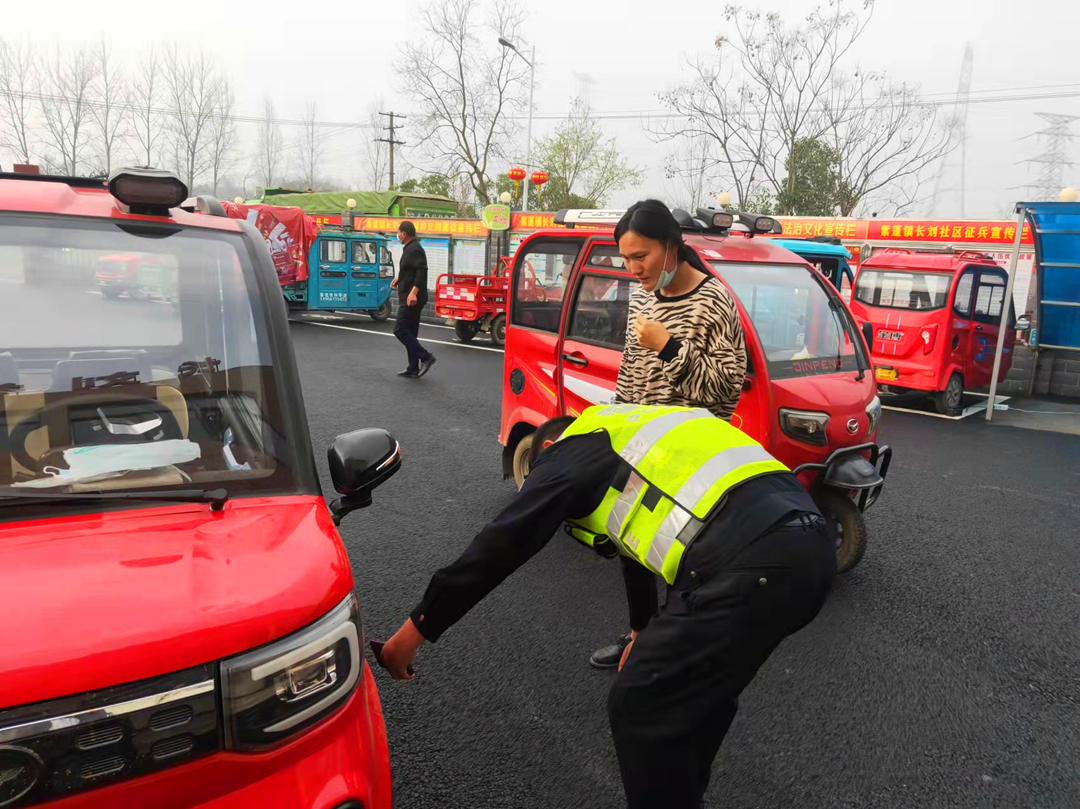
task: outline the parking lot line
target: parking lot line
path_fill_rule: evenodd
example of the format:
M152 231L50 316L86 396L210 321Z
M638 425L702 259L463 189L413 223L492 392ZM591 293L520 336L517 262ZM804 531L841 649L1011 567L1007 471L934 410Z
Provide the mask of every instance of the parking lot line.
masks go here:
M389 337L396 339L392 333L368 329L332 324L316 322L309 320L292 320L291 322L363 333ZM476 345L464 344L459 342L439 340L427 338L417 338L422 342L451 346L468 349L499 353L504 353L501 349Z

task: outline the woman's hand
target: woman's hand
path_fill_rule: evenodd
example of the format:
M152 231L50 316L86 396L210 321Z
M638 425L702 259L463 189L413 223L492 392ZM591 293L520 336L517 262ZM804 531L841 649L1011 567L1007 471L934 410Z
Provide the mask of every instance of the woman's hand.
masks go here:
M670 339L670 334L664 325L657 321L649 319L639 315L635 322L634 327L638 343L643 347L659 353L667 344Z

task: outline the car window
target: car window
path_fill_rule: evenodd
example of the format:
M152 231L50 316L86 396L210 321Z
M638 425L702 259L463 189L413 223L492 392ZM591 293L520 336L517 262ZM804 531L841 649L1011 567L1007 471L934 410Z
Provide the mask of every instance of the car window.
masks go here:
M608 269L625 269L625 261L619 253L617 245L611 244L596 244L590 251L586 260L586 266Z
M975 274L975 270L967 270L962 275L957 284L954 299L954 311L959 315L963 317L970 317L971 313L971 305L972 289L974 284Z
M583 244L583 240L560 238L534 240L519 250L515 260L514 279L514 297L511 320L514 325L554 332L559 330L564 293L574 265Z
M1000 322L1006 286L1006 279L996 271L981 271L980 277L975 297L973 319L986 324L996 324Z
M582 277L574 303L568 338L600 344L621 351L625 343L631 291L639 283L632 278L589 274Z
M320 261L334 263L342 263L346 261L346 240L322 240L320 247Z
M864 269L859 274L856 284L855 299L866 305L885 308L922 311L943 308L947 302L952 276L947 274L907 271L884 271Z
M353 249L352 264L373 264L377 263L378 250L376 243L365 241L353 241L352 245Z

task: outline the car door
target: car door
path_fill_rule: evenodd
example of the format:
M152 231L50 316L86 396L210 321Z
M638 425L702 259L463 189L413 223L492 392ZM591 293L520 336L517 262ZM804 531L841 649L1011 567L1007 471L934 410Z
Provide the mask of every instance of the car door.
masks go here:
M993 268L979 268L972 315L973 331L969 354L973 369L971 387L987 387L991 382L995 354L997 346L1008 278L1004 270ZM1002 372L1007 371L1011 363L1011 353L1015 337L1014 330L1008 329L1005 349L1010 353L1003 355ZM1014 321L1011 305L1009 311L1009 326Z
M965 381L965 386L973 388L972 375L978 371L971 368L971 347L975 324L972 321L972 307L978 272L978 268L968 267L960 273L953 286L952 303L940 347L935 346L935 355L940 351L939 361L934 365L938 376L938 387L943 389L947 382L950 368L961 368Z
M351 239L350 284L350 309L373 309L378 307L381 302L377 298L379 267L378 245L374 240L364 239Z
M318 293L317 300L309 300L309 307L323 309L347 308L349 304L348 251L348 240L341 238L319 238Z
M562 380L561 391L561 408L563 413L577 415L592 405L610 403L614 394L626 338L631 293L640 283L623 269L623 262L614 243L593 243L575 280L570 310L564 326L564 335L560 352Z
M559 392L561 362L559 358L560 332L563 317L564 287L585 242L585 237L570 237L539 235L522 244L515 254L513 274L511 281L510 323L506 333L504 372L504 390L513 390L518 407L525 409L521 417L538 423L561 412Z

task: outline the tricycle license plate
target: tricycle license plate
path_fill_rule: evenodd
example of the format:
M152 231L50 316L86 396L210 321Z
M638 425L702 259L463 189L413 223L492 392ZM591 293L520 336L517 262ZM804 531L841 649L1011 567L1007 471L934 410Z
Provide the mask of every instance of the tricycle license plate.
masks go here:
M895 369L883 368L878 367L875 371L876 379L884 381L896 381L898 377L898 373Z
M903 332L883 330L878 330L877 334L877 338L881 340L900 341L902 340L904 335Z

